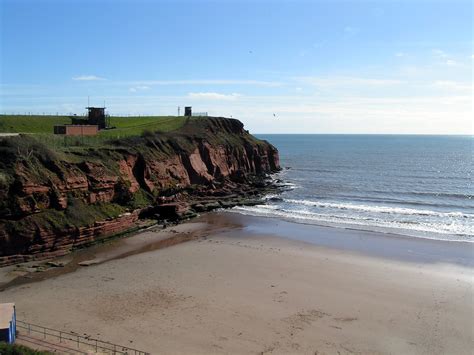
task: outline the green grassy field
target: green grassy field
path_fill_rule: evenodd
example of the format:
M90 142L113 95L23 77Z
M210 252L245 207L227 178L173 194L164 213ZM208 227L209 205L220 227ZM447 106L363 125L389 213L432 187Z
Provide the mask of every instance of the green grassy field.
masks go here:
M9 115L0 115L0 133L53 133L53 129L54 125L63 124L70 124L71 122L70 118L66 116L43 116L39 115L37 116Z
M116 128L100 131L97 136L73 136L53 135L53 129L55 125L66 124L71 124L71 119L67 116L46 116L0 115L0 133L16 133L31 134L34 138L50 147L57 149L73 147L90 146L102 146L107 145L110 140L142 135L145 131L154 132L168 132L176 130L182 127L186 122L188 118L181 116L147 116L125 117L110 117L110 126Z
M110 125L117 128L100 132L100 135L116 138L129 136L140 135L145 131L157 132L168 132L176 130L182 127L186 121L186 117L180 116L141 116L139 117L110 117Z
M116 127L116 129L101 131L99 135L113 138L130 136L142 134L145 130L154 131L167 132L179 129L185 123L186 117L168 116L139 116L135 117L110 117L110 123L112 127ZM46 116L0 115L0 133L33 133L52 134L54 125L71 124L71 119L67 116Z

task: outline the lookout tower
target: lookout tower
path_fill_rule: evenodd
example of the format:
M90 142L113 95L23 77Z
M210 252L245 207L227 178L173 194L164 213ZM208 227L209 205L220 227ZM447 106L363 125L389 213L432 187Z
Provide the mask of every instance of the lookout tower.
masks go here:
M99 130L100 129L105 129L107 126L105 111L105 107L85 107L88 111L88 124L91 125L98 125Z

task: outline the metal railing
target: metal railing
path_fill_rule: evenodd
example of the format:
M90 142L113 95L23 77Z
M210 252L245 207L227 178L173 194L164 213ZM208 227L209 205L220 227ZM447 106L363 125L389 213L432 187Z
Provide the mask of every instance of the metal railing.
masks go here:
M72 333L57 330L17 320L17 330L20 336L24 332L29 335L38 337L38 336L45 340L48 339L53 339L61 344L68 345L69 347L74 346L79 351L91 351L100 352L101 354L128 355L150 355L149 353L124 346L103 341L86 336L83 336Z

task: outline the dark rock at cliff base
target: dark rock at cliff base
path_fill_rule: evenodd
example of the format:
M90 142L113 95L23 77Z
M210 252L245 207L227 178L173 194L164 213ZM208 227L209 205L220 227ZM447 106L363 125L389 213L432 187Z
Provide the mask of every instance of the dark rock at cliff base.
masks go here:
M200 203L192 205L193 210L195 210L197 212L206 212L207 210L206 206Z
M244 200L242 203L242 205L246 206L250 206L261 205L265 203L260 199L247 199L249 200Z
M209 202L204 204L206 211L211 211L217 209L221 207L221 203L220 205L219 202Z
M282 198L278 197L270 197L272 198L268 198L267 201L274 202L282 202L283 200Z

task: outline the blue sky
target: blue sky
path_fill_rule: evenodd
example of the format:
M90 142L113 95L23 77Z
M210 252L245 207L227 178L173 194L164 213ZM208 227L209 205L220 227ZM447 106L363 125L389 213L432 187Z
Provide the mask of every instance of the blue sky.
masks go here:
M430 1L426 0L382 1L246 1L155 1L1 0L1 61L0 112L83 113L89 95L91 105L102 105L104 99L111 114L176 114L178 106L192 105L195 111L207 111L213 115L232 116L241 119L254 133L405 133L472 134L472 117L473 11L471 1Z

